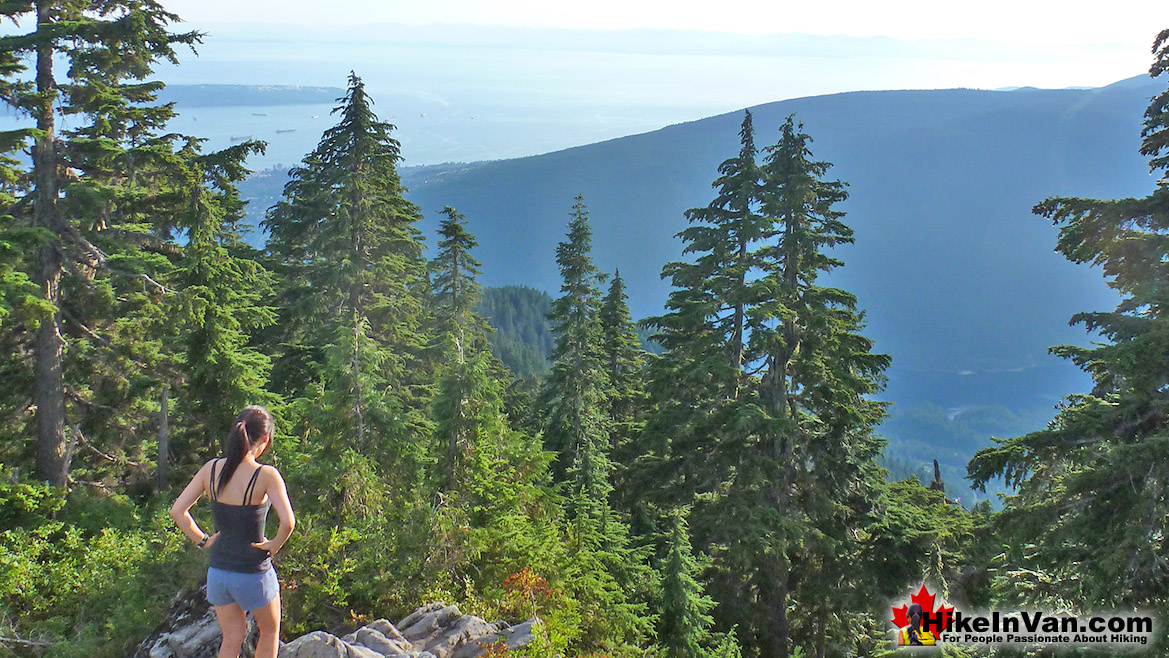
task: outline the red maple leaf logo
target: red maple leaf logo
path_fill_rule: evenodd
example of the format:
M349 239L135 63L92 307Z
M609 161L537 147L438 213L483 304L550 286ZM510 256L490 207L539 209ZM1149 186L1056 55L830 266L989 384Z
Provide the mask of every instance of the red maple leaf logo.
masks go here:
M940 606L935 611L934 606L935 595L930 593L923 584L917 594L911 595L911 602L920 605L923 611L929 613L932 619L940 616L943 628L949 625L955 607ZM892 621L899 629L909 626L911 622L908 616L908 605L903 604L900 608L894 607L892 609L894 616Z

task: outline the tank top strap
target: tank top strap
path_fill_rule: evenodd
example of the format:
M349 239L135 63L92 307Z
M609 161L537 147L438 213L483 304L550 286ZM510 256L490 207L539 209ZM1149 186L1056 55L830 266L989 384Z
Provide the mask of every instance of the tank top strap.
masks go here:
M216 501L217 499L215 482L216 468L219 459L212 460L209 485L209 496L212 501Z
M261 464L254 472L244 492L244 504L248 505L252 504L251 500L257 480L259 474L263 467Z

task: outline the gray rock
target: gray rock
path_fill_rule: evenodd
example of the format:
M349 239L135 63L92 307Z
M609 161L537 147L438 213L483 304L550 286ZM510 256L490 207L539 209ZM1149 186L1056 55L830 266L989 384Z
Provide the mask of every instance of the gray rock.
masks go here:
M371 623L367 627L379 632L387 638L391 640L407 641L405 639L395 626L386 619L382 618Z
M507 642L509 649L514 649L524 647L530 644L533 639L532 631L535 620L529 620L516 625L502 630L501 634Z
M367 625L355 633L356 639L351 643L362 645L387 656L397 656L405 654L412 648L411 644L403 639L389 639L381 632Z
M529 620L511 627L501 629L494 636L480 638L472 643L465 644L453 654L451 658L476 658L486 651L486 646L501 641L506 642L509 650L520 648L529 645L532 640L532 627L535 620ZM494 626L498 627L503 624L497 622Z
M429 611L415 618L412 623L407 623L413 617L427 608L420 609L396 625L404 637L417 645L421 643L426 650L431 650L426 639L431 638L441 633L443 629L462 616L457 606L452 605Z
M432 634L416 640L414 646L433 653L438 658L452 658L457 650L468 645L475 646L478 640L485 640L492 641L497 635L498 628L475 616L461 616ZM407 638L412 637L407 633Z
M316 631L298 638L283 646L278 654L279 658L385 658L382 654L364 646L354 645L323 631Z
M166 619L136 649L133 658L215 658L218 653L222 637L213 607L206 600L205 585L197 589L180 591L172 602L171 610ZM243 655L250 658L254 655L254 646L259 633L253 618L248 615L249 631L244 643Z
M403 629L412 625L420 619L428 614L442 609L447 606L440 602L434 602L418 609L394 625L399 629Z
M502 640L512 649L531 643L531 620L506 629L501 621L491 625L478 617L462 614L457 607L434 602L411 613L396 626L385 619L379 619L340 638L323 631L311 632L281 647L279 658L476 658L484 652L486 646ZM133 658L216 658L221 636L213 608L207 603L202 590L180 593L167 620L140 645ZM251 627L244 651L245 658L251 658L258 631L250 618Z

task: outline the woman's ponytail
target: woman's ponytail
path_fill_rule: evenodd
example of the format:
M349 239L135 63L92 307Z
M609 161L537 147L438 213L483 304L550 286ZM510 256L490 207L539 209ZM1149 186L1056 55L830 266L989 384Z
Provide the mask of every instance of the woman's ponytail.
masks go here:
M271 438L273 430L273 422L270 413L262 407L257 405L252 405L247 407L236 417L235 422L226 439L225 452L225 459L216 489L220 491L227 484L244 457L255 442L265 435Z

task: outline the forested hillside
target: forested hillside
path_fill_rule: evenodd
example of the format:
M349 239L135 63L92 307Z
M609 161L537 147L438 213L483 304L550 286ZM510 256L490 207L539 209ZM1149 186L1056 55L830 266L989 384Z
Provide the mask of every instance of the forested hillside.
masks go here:
M554 339L546 317L552 303L548 294L526 286L507 286L485 289L477 310L495 330L490 337L493 352L518 378L547 375Z
M271 450L261 456L281 473L296 511L295 532L276 557L285 640L320 628L339 634L438 600L510 625L533 619L531 643L519 650L478 647L493 656L564 657L776 658L892 655L890 605L926 583L964 610L1039 608L1061 612L1169 613L1163 542L1166 475L1165 227L1169 224L1169 93L1160 77L1139 147L1158 183L1153 194L1110 201L1051 195L1033 199L1035 213L1058 230L1049 245L1070 262L1098 264L1121 302L1111 313L1081 307L1072 322L1100 332L1102 342L1054 350L1093 380L1091 392L1068 392L1045 428L982 448L967 469L975 487L1004 479L1013 490L1000 511L948 497L944 472L890 481L882 462L904 474L917 466L889 453L879 427L889 413L894 341L874 339L873 325L923 322L869 301L861 284L881 269L852 250L876 233L854 230L846 164L829 158L799 114L738 113L735 130L711 142L719 158L698 183L668 176L687 203L672 255L642 247L631 232L613 261L596 257L596 231L615 215L592 204L592 192L562 195L555 185L526 190L534 201L558 194L559 218L538 230L556 238L548 250L513 244L539 289L482 287L498 254L480 241L500 227L459 193L439 202L433 240L425 239L423 207L405 195L400 144L355 71L315 149L289 171L261 222L268 239L261 248L244 239L246 159L265 145L252 139L220 151L204 151L198 136L168 131L174 108L159 102L152 66L180 56L203 35L170 31L177 17L150 1L101 4L7 2L0 12L29 31L0 39L0 97L28 120L0 142L0 467L0 656L125 656L162 621L177 592L190 597L206 580L206 557L166 514L182 487L243 430L231 420L245 405L264 405L276 419ZM668 285L668 296L638 327L632 273L652 267ZM940 167L965 152L936 142L919 154ZM1155 42L1154 76L1169 71L1169 29ZM974 414L968 437L1003 426ZM493 197L522 207L520 191L492 189ZM213 528L205 503L193 508L200 528ZM901 209L921 229L938 218ZM1029 243L998 238L999 249L1011 253ZM985 655L985 651L950 646L947 656ZM876 129L871 117L853 117L858 132ZM1019 176L1018 163L1005 163L993 175ZM552 158L546 171L577 181ZM1094 194L1091 171L1072 179ZM646 329L660 351L642 348ZM1028 141L1051 136L1038 125Z

